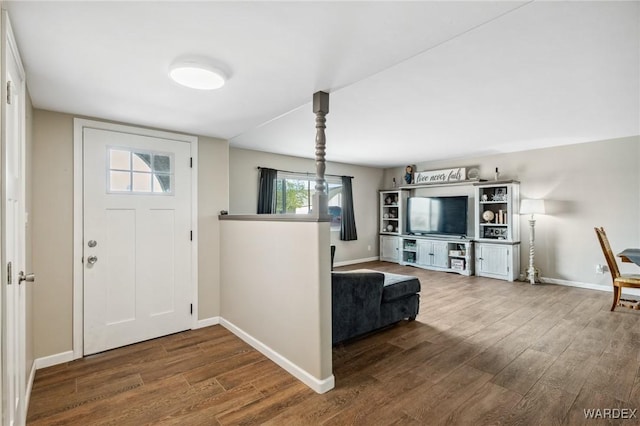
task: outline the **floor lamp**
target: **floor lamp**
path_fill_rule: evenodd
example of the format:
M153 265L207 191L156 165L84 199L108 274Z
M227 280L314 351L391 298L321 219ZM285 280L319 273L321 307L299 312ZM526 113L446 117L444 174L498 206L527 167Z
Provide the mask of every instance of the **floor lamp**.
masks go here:
M529 248L529 266L527 270L527 279L532 285L539 281L539 270L536 269L534 265L535 247L535 223L534 214L545 214L545 202L541 199L525 199L521 201L520 214L530 214L529 225L530 225Z

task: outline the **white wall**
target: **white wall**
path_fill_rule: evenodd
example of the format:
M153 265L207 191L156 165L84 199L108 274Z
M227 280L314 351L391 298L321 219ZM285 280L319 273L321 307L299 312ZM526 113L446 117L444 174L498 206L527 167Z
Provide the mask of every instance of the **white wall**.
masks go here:
M326 174L353 176L353 194L356 225L359 239L355 241L339 241L339 231L331 231L331 244L336 245L335 263L378 257L378 230L377 219L378 215L377 192L383 185L383 169L328 162ZM235 148L231 147L229 154L230 214L256 214L258 191L258 166L289 171L315 173L315 160L281 155Z
M466 160L455 160L417 163L417 171L459 167L480 167L480 178L493 179L496 166L500 171L500 178L520 180L521 198L542 198L546 200L548 215L536 217L536 266L540 268L542 276L561 281L592 284L611 287L610 274L601 275L595 273L595 264L606 264L593 229L597 226L603 226L607 232L614 252L630 247L640 247L640 136L512 153L506 153ZM524 270L528 265L528 249L529 233L528 216L521 216L521 266ZM399 180L404 174L404 167L385 170L385 181L390 181L394 177ZM621 272L638 273L638 266L632 265L622 265Z
M248 220L235 220L231 216L221 222L221 263L222 267L221 310L224 325L232 324L231 329L258 342L257 348L268 348L265 354L318 392L329 390L333 385L331 338L330 255L328 250L329 222L291 222Z

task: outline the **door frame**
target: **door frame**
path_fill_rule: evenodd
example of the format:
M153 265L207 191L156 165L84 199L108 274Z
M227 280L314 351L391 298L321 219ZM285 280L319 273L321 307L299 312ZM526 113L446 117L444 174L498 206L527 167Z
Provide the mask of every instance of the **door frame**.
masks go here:
M193 311L191 325L192 329L197 328L198 318L198 187L198 138L194 136L99 121L79 118L74 118L74 168L73 227L73 359L83 358L84 353L83 330L84 266L82 260L84 248L83 239L84 212L83 203L83 129L88 128L118 132L173 140L190 144L192 161L191 176L191 228L193 232L193 237L191 245L191 267L192 271L190 287L193 300Z

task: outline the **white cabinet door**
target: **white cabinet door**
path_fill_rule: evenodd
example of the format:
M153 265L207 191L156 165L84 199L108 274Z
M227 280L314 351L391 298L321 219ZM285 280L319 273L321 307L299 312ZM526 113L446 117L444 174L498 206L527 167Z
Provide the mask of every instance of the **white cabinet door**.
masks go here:
M449 268L448 246L448 242L438 241L432 241L432 266L435 266L445 268Z
M444 268L449 268L448 247L448 243L444 241L418 240L417 243L417 264L423 266L434 266Z
M392 262L399 263L400 259L400 248L401 238L394 236L389 236L381 235L380 238L380 260Z
M514 251L517 246L512 245L490 244L476 244L476 275L513 281L517 271L514 262Z
M431 266L431 242L426 240L418 240L416 243L417 254L416 259L416 264L420 266Z

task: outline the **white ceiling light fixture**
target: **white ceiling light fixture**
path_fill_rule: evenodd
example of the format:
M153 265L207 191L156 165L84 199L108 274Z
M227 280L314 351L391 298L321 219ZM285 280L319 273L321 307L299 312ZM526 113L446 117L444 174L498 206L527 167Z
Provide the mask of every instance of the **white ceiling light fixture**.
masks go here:
M171 65L169 75L175 82L186 87L201 90L213 90L221 88L225 83L227 78L224 72L217 68L199 61L179 61Z

